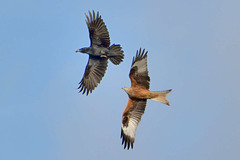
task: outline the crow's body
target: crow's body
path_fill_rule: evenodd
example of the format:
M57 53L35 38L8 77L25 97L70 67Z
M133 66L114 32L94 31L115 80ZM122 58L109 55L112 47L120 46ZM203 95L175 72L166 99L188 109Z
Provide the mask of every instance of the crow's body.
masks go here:
M83 77L79 84L80 84L79 88L77 88L81 90L78 92L86 93L87 96L90 93L95 89L102 79L104 75L108 65L108 59L111 59L110 60L113 64L118 65L123 61L124 55L121 46L118 44L114 44L110 46L110 40L108 31L105 24L102 19L100 15L99 17L99 13L98 11L96 16L95 12L91 13L89 10L89 17L86 15L87 20L86 21L89 31L89 35L91 43L90 47L85 47L77 50L76 52L79 52L84 53L89 55L89 60L85 70L84 76Z

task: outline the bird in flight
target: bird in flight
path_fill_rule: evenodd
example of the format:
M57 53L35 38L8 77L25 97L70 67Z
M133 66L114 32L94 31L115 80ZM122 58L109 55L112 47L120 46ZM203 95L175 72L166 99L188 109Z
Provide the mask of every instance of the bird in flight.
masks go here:
M133 148L133 146L135 139L136 132L138 125L141 120L141 118L144 113L147 101L147 99L149 99L161 102L167 105L170 105L169 101L166 99L166 95L172 90L158 91L149 91L150 79L149 74L148 76L147 57L147 50L146 53L144 48L142 51L140 47L140 50L136 52L136 56L132 61L131 69L130 70L129 77L131 81L131 87L129 88L125 87L121 88L128 94L129 98L127 105L123 113L122 118L121 136L122 140L122 145L124 145L124 150L127 146L127 149L129 149L131 144L131 148Z
M90 40L90 47L86 47L76 50L76 52L80 52L89 55L89 59L82 79L79 83L78 91L83 93L82 94L86 93L87 96L90 93L95 89L102 79L104 75L108 65L108 58L115 65L119 65L123 60L124 59L124 55L122 49L122 47L118 44L114 44L110 46L110 40L109 33L106 26L98 11L96 15L94 11L91 13L89 10L89 16L85 14L86 18L86 22L88 27Z

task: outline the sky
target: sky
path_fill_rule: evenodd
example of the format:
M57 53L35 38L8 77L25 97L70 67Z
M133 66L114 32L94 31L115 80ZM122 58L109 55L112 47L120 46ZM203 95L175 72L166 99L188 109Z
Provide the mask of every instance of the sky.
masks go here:
M200 1L184 0L167 0L129 1L125 0L117 1L70 0L66 1L60 0L47 1L13 0L0 2L0 85L0 160L67 160L92 159L107 160L138 159L185 160L240 159L240 93L240 53L240 1L234 0L204 0ZM168 96L171 106L148 100L146 109L138 128L133 150L124 150L120 140L121 122L121 117L128 100L128 95L120 88L131 86L128 76L133 56L140 47L148 50L148 67L151 80L150 89L154 91L173 89ZM109 63L106 73L100 84L88 97L78 93L78 84L82 77L89 56L75 52L78 48L90 46L89 35L85 19L85 14L89 10L99 11L107 26L112 44L121 44L125 55L124 61L118 66Z

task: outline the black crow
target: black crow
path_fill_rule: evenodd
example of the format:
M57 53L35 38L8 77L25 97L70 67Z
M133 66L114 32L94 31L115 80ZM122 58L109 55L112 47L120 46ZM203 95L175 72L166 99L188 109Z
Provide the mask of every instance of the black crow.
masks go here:
M110 40L109 33L106 27L106 26L98 12L97 11L97 16L93 10L92 14L89 10L89 16L85 14L87 20L86 21L88 27L91 44L90 47L86 47L76 50L76 52L79 52L84 53L89 55L89 58L88 63L85 69L85 72L82 79L79 83L79 87L78 88L82 94L86 93L87 96L90 93L95 89L102 79L104 75L108 65L108 59L111 59L110 60L113 64L118 65L123 61L124 55L122 49L122 47L118 44L114 44L110 46Z

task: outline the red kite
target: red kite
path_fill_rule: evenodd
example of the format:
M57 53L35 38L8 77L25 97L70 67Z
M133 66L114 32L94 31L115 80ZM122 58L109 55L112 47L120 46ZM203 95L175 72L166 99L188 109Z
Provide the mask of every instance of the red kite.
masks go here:
M110 46L110 42L109 33L106 26L98 12L97 11L97 16L93 10L92 14L89 10L89 17L85 14L87 19L86 22L88 27L90 40L91 44L90 47L85 47L77 50L76 52L79 52L84 53L89 55L89 58L87 66L86 66L84 75L82 79L79 83L79 87L78 88L82 94L86 93L87 96L90 93L95 89L102 79L104 75L108 65L108 59L111 59L110 60L113 64L118 65L123 61L124 55L122 49L121 51L122 47L118 44L114 44Z
M147 99L150 99L161 102L167 105L170 105L169 101L166 99L166 95L172 90L158 91L149 91L150 79L148 75L147 60L147 50L145 53L145 49L141 50L141 47L140 50L136 52L136 57L134 58L133 59L129 75L131 82L131 87L129 88L125 87L121 88L124 89L128 95L129 99L126 107L123 113L122 118L121 136L122 140L122 146L124 143L124 150L127 146L127 149L129 149L131 144L131 148L133 148L133 144L135 140L136 131L139 123L141 120L141 118L144 113L146 105Z

